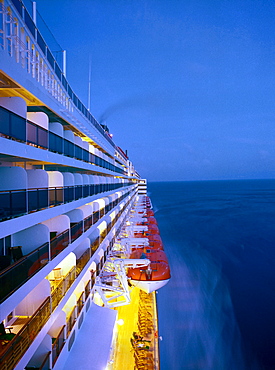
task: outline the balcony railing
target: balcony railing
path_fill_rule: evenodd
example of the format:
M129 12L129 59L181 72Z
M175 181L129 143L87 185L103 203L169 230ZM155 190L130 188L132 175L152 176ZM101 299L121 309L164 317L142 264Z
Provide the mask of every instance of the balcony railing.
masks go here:
M51 313L50 306L50 297L48 297L32 316L28 322L15 336L6 346L6 348L0 357L0 368L6 370L12 370L27 350L39 332L43 327L49 318Z
M76 240L83 232L82 225L83 221L81 221L68 230L66 230L62 233L51 237L50 244L50 255L49 252L49 243L44 244L20 259L0 272L0 284L1 288L0 293L0 302L3 301L17 289L21 286L45 265L48 261L53 259L69 245L69 233L71 233L71 240ZM77 276L78 276L91 257L99 247L99 238L97 238L91 245L89 249L77 260L76 269ZM83 230L87 232L87 226L92 225L93 219L95 223L95 214L94 214L87 217L84 221L84 226L86 224L86 229ZM123 212L121 209L112 222L112 227ZM105 237L110 230L110 222L104 232ZM128 192L119 199L121 200L125 198L129 192ZM117 200L111 203L113 205L117 204ZM7 256L0 256L0 259L2 257L7 259ZM103 239L101 235L101 242ZM124 208L127 206L128 202Z
M49 261L49 243L45 243L33 251L2 271L1 270L0 277L0 287L1 285L0 294L0 303L5 299L21 286L37 272Z
M77 223L71 223L70 229L71 233L71 243L73 243L81 234L82 236L83 230L83 220L82 220Z
M17 189L19 190L4 190L0 191L0 221L27 214L34 211L37 211L51 207L60 205L65 203L83 198L88 196L92 196L99 193L99 185L85 185L83 186L55 187L49 188ZM102 191L110 191L115 189L118 184L105 184L105 185Z
M76 305L71 312L71 313L68 318L67 321L67 339L76 321Z
M69 244L69 230L65 230L65 231L53 238L52 238L50 242L51 258L52 259L55 257L66 248Z
M87 249L76 262L76 275L78 276L86 265L90 259L91 257L91 253L90 249Z
M85 287L85 302L88 298L91 290L91 281L88 281L88 282Z
M84 293L83 291L77 301L77 314L79 317L79 315L81 311L84 306Z
M76 276L76 267L74 266L64 278L59 282L57 286L54 287L54 289L51 294L52 302L52 312L57 307L59 303L65 295L68 290L75 280Z
M93 219L93 215L91 215L87 217L84 220L84 231L86 231L94 224Z
M117 173L123 174L127 174L127 169L119 167L94 154L64 138L51 132L32 122L0 106L0 135L6 138L22 142L43 149L47 150L73 158L89 163L91 163Z
M61 329L57 337L58 338L53 338L52 351L52 361L53 365L54 365L65 343L65 326L66 328L65 324Z
M51 351L49 351L45 357L40 367L39 366L39 370L49 370L50 368L50 359ZM24 368L27 370L31 370L32 369Z
M76 268L74 265L66 276L56 285L51 294L42 304L32 316L27 323L10 342L0 356L0 368L6 370L12 370L22 357L39 332L43 327L54 310L65 295L76 278ZM76 307L78 308L77 312L79 314L84 304L83 300L85 294L85 302L88 298L91 290L91 285L93 286L98 271L91 272L91 281L86 283L85 290L78 300L77 305L72 311L67 320L67 337L72 329L76 320ZM64 340L64 326L58 336L60 340L53 342L53 363L56 359L61 350ZM40 370L46 370L48 365L49 353L40 368ZM98 239L94 241L94 247L98 247ZM131 201L131 199L125 204L124 209L125 209ZM97 265L97 270L103 261L103 260ZM85 253L80 258L84 257Z

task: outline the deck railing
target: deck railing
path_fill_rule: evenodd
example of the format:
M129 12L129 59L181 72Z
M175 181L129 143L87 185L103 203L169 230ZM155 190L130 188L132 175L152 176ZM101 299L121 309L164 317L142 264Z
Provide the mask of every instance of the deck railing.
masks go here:
M78 317L81 311L84 306L84 293L83 291L77 301L77 315Z
M91 290L91 281L90 282L89 280L85 286L85 302L88 298Z
M84 231L86 231L94 224L93 219L93 214L91 214L91 215L85 218L84 221Z

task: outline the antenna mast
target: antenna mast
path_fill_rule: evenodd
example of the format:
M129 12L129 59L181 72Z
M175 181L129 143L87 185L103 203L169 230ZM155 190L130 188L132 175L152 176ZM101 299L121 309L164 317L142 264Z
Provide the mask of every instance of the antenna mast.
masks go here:
M89 70L88 85L88 111L90 111L90 107L91 91L91 57L89 57Z

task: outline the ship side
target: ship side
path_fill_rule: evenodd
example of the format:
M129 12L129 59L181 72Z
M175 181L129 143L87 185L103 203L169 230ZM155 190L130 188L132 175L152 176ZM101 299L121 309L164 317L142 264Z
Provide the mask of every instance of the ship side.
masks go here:
M127 156L113 141L110 135L96 120L74 92L35 23L35 17L31 16L20 0L0 0L0 146L1 150L0 169L0 296L1 302L0 369L62 369L70 351L77 339L79 330L84 326L87 315L94 317L93 325L100 325L101 337L95 332L91 334L94 348L98 351L97 359L90 358L96 369L106 364L110 349L116 317L116 310L98 308L92 301L95 281L138 194L140 184L141 193L146 193L146 182L142 180Z
M89 368L94 369L112 368L110 360L117 338L118 306L130 304L133 287L137 286L146 292L139 294L142 300L150 300L152 308L151 317L156 311L155 297L143 298L149 293L166 284L170 277L169 268L148 197L146 180L142 179L125 152L114 143L107 127L100 125L74 92L66 78L64 52L63 67L58 64L36 24L36 7L34 2L31 16L21 0L0 0L0 277L0 368L7 370L38 369L42 370L75 368L74 362L80 355L84 364L89 360ZM141 328L145 333L157 331L157 315L155 314L154 329ZM158 355L153 356L154 368L158 370ZM158 336L154 347L156 352Z

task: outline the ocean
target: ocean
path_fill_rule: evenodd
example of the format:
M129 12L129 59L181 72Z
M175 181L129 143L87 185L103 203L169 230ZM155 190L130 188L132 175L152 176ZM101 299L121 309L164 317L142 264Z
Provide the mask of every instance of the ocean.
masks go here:
M168 284L157 292L159 324L161 370L201 369L206 370L268 370L275 369L275 180L238 180L234 181L168 182L148 183L148 193L151 198L162 238L169 261L172 277Z

